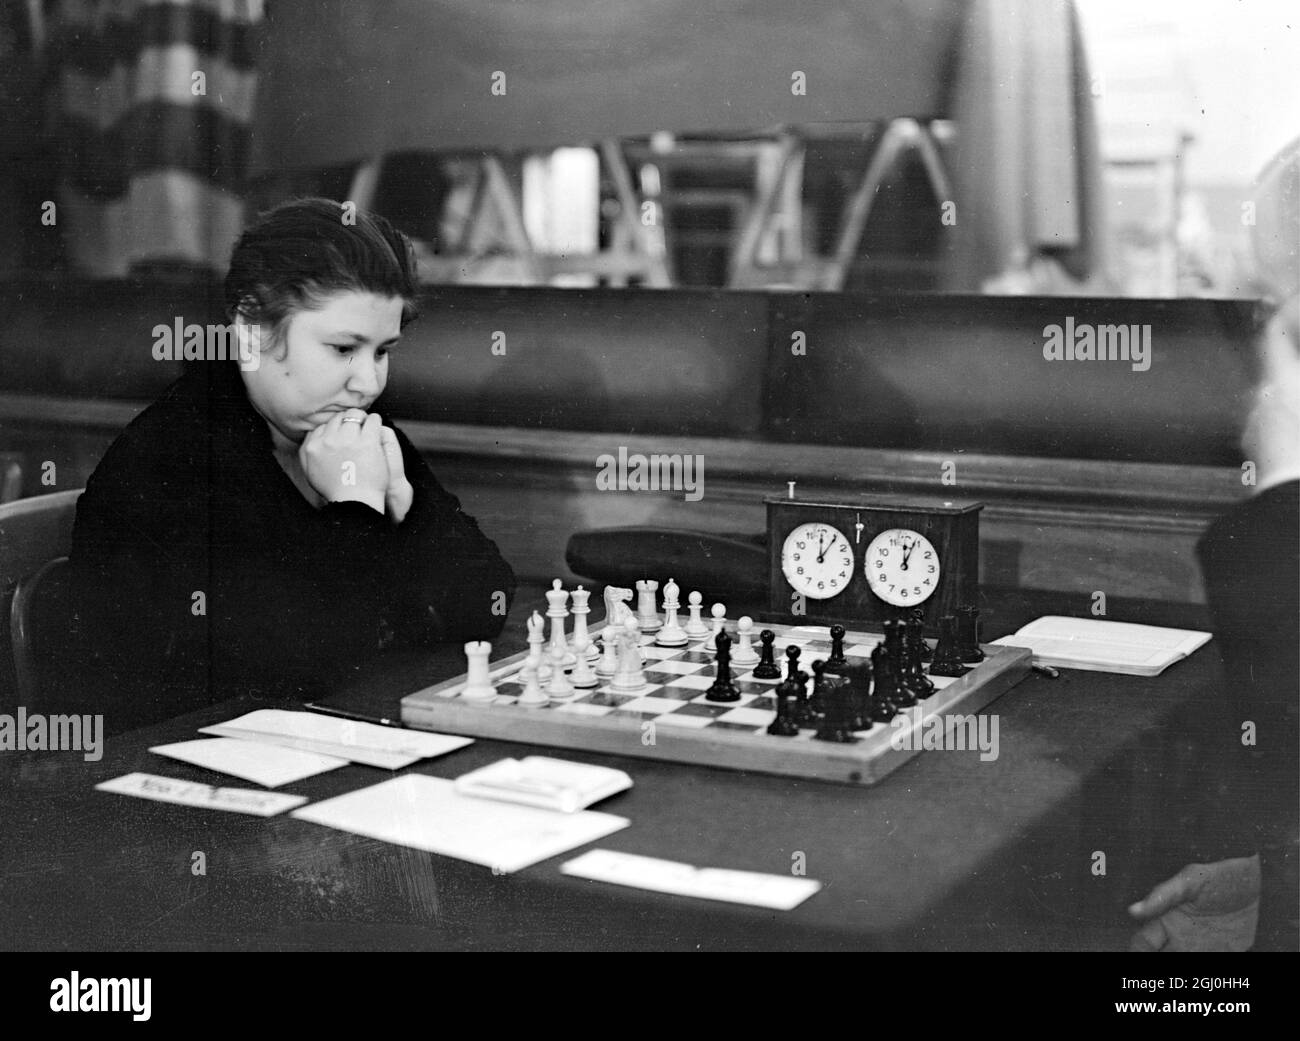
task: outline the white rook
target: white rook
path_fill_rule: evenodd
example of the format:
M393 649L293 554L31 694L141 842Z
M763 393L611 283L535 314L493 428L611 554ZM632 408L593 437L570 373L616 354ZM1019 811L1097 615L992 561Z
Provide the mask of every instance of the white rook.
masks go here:
M491 644L485 641L467 642L463 647L467 658L467 669L466 684L460 695L463 699L473 701L490 700L496 696L496 690L491 682L488 661L491 650Z

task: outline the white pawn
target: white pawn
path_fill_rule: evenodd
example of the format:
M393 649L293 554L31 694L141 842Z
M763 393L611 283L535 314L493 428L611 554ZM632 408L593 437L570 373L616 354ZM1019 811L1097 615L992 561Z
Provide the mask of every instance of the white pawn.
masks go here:
M679 587L671 577L664 587L664 597L663 606L665 613L665 621L655 640L656 645L664 647L684 647L689 641L689 637L681 627L678 619L679 603Z
M760 656L753 650L752 641L753 620L748 616L742 616L738 622L738 641L736 646L731 650L730 661L733 665L746 667L756 665L760 660Z
M601 678L611 678L616 674L618 658L617 651L617 643L619 628L611 624L605 627L602 634L603 654L595 669L596 675Z
M588 655L589 645L588 633L584 630L575 634L574 652L575 656L575 664L570 675L569 680L573 687L579 690L595 688L600 684L597 675L593 672L591 662Z
M574 694L574 689L563 668L555 664L552 658L552 666L548 683L545 689L545 693L550 702L561 702L570 700Z
M580 642L586 647L588 661L593 661L599 657L599 652L589 634L586 619L590 611L589 601L590 593L580 585L571 593L572 608L571 613L574 619L573 633L570 643L576 656L580 656L577 648Z
M625 693L642 691L647 686L643 668L643 662L640 649L640 630L636 617L628 619L623 629L618 636L618 662L616 674L611 682L611 689Z
M468 701L486 701L494 699L497 693L490 679L488 660L492 645L485 641L465 643L464 650L468 661L466 680L466 684L461 693L461 697Z
M706 623L702 619L702 594L697 591L692 591L689 595L689 618L683 630L690 639L702 639L710 636L710 631Z
M638 603L636 615L640 631L647 634L656 632L660 629L662 624L657 613L655 594L659 586L658 582L653 580L640 580L635 583L638 594Z
M572 664L575 660L568 648L564 624L569 612L565 605L569 597L568 592L562 589L561 579L555 579L551 590L545 593L548 604L547 616L552 622L551 636L548 648L548 662L552 667L561 669Z
M549 698L540 685L537 667L529 659L524 665L521 673L524 680L524 689L517 702L520 706L528 708L537 708L546 707L549 703Z
M711 612L713 619L713 626L710 636L715 637L725 630L726 616L726 609L724 605L720 603L715 603L712 608Z

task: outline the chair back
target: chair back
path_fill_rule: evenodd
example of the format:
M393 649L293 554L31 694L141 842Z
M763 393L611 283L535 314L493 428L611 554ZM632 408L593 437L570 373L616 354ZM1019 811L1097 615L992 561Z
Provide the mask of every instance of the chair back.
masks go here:
M23 580L37 573L54 559L69 556L77 502L82 490L75 490L27 498L0 505L0 704L16 704L17 680L14 674L13 620L11 610L15 590Z
M67 556L50 560L34 573L20 580L15 590L11 606L10 631L17 703L32 711L42 709L55 672L62 664L72 610Z

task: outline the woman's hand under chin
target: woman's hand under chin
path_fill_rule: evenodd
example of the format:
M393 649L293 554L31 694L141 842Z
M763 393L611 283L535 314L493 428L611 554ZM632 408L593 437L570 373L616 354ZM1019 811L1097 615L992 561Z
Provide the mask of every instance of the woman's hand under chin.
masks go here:
M413 503L413 489L405 475L401 446L394 431L387 427L380 427L380 441L387 460L389 477L385 495L385 505L387 514L395 524L401 524Z

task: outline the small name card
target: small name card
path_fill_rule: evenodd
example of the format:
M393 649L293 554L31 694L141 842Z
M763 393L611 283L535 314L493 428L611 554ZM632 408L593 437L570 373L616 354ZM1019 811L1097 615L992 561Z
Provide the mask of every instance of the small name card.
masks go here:
M265 817L281 813L307 802L307 797L238 788L222 788L151 774L136 772L106 781L95 786L97 790L183 805L243 813Z

